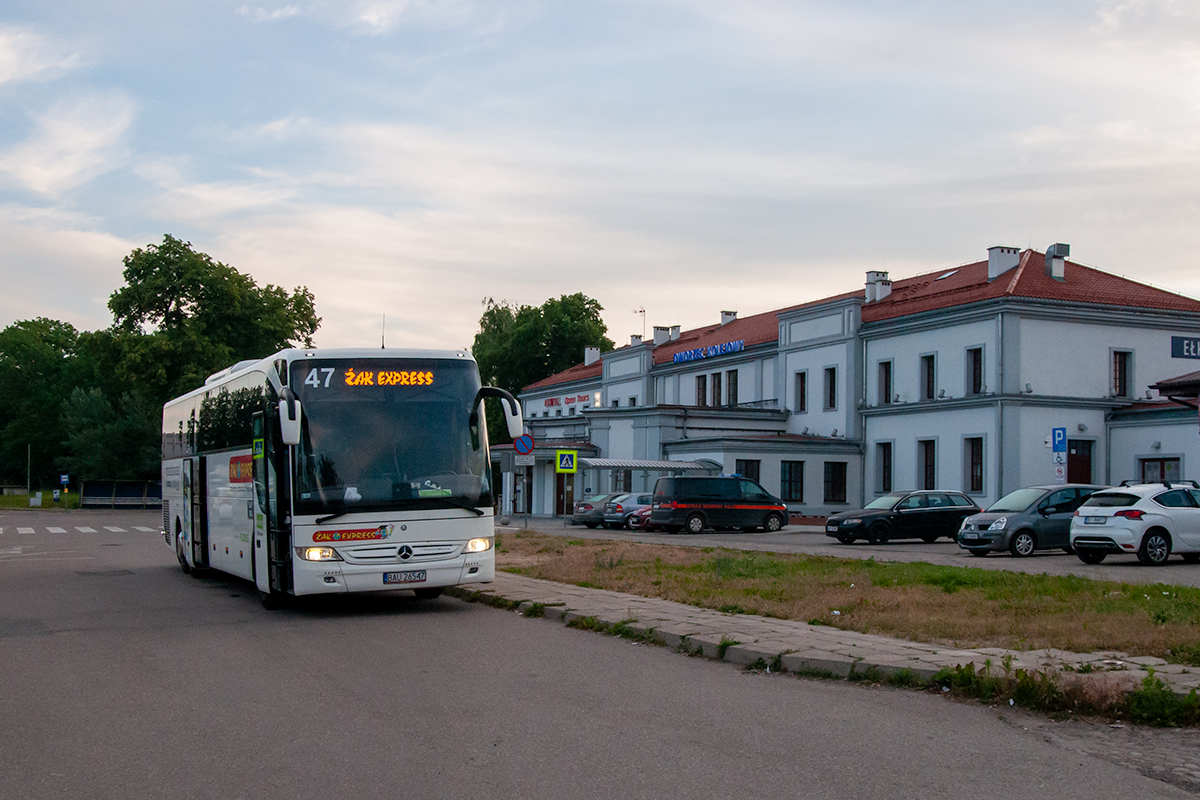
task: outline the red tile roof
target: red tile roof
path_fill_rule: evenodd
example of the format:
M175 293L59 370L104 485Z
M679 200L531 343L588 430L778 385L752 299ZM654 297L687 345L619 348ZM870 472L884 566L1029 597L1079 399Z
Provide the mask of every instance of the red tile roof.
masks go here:
M891 293L885 299L862 305L862 322L866 324L1007 297L1131 307L1200 314L1200 301L1069 261L1064 264L1064 280L1059 282L1045 273L1044 253L1025 249L1017 266L989 281L987 260L894 281ZM810 307L865 296L864 288L853 291L735 320L724 325L716 324L683 332L679 339L653 348L654 364L670 363L677 352L742 340L746 347L778 341L778 315ZM601 376L602 364L598 362L589 366L578 365L526 387L526 391ZM626 348L604 354L610 356Z

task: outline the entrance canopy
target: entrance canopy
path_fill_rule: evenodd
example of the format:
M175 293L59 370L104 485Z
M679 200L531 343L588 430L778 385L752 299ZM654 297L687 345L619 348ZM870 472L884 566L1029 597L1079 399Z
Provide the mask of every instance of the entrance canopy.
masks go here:
M690 461L660 461L590 458L580 457L579 462L580 466L587 468L604 469L618 469L680 471L698 470L707 471L718 470L719 466L712 462Z

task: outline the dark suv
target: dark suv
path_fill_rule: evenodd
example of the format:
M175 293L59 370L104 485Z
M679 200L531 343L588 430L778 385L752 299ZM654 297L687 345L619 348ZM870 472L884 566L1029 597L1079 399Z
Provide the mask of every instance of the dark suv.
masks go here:
M655 485L650 523L672 533L684 530L690 533L699 533L706 528L737 528L747 532L761 528L769 532L778 531L787 524L789 517L788 509L782 500L773 496L754 480L735 476L721 476L699 477L682 476L659 478Z

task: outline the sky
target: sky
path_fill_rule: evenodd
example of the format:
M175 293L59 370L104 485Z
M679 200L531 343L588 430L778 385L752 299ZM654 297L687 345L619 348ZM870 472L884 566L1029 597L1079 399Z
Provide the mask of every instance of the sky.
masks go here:
M344 0L262 5L190 0L5 0L0 13L0 326L44 315L89 331L112 324L106 300L122 284L123 257L170 234L265 284L308 287L317 299L319 347L377 346L385 328L388 347L469 348L486 298L530 305L576 291L597 299L617 345L657 325L701 326L718 322L723 309L745 316L860 288L867 270L887 270L894 279L985 259L988 246L1070 244L1072 260L1197 298L1200 290L1200 4L1190 0L1053 0L965 3L947 0L570 0Z

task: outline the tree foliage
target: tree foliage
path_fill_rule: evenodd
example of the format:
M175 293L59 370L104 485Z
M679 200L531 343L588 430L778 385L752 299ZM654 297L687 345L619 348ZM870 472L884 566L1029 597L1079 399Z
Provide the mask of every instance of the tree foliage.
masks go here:
M527 386L580 363L586 347L598 347L603 353L612 350L615 344L606 336L607 328L599 314L603 309L599 302L580 293L547 299L540 307L499 302L487 297L472 348L484 383L500 387L517 394ZM488 405L488 430L495 441L509 441L499 407Z
M310 346L319 323L312 294L303 286L289 292L272 285L258 286L252 278L193 249L190 244L168 235L158 244L136 249L124 259L125 285L114 292L109 301L115 324L106 330L79 332L67 323L42 318L14 323L0 333L0 481L25 484L27 447L34 486L57 485L56 474L62 470L77 478L155 478L160 468L161 406L172 397L202 385L206 376L245 358L261 358L288 346Z

